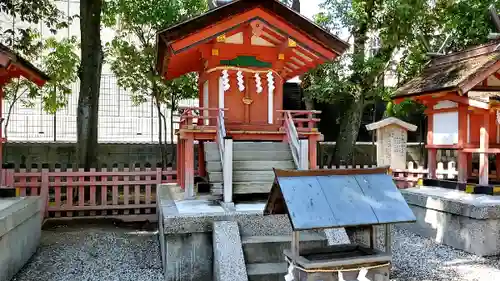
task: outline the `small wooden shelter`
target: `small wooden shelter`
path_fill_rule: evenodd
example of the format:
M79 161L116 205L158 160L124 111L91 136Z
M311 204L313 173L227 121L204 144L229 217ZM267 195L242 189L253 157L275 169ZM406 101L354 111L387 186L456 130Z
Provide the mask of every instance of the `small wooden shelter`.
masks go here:
M391 257L391 252L390 248L391 240L389 225L395 223L414 222L416 218L394 183L388 167L365 169L318 170L302 171L275 170L275 181L264 212L265 215L282 214L287 214L290 220L293 231L291 250L285 250L284 254L291 265L293 269L294 280L354 280L356 276L363 275L371 280L389 280L389 272ZM335 245L317 249L299 250L299 231L343 227L364 227L370 229L369 245L360 245L355 243L346 245ZM373 229L373 225L385 225L385 252L375 249L376 234ZM343 275L346 279L337 279L337 274Z
M236 0L211 10L200 16L159 32L158 37L157 70L167 79L173 79L190 72L199 73L199 108L184 108L181 116L180 127L177 132L178 138L177 168L179 182L182 187L193 186L193 142L199 140L199 174L204 176L203 141L218 141L223 159L225 139L252 141L284 141L287 137L287 130L298 137L308 139L309 166L316 167L316 144L322 136L314 126L320 120L314 117L315 111L302 111L288 112L283 110L283 84L288 80L335 58L343 53L349 45L337 37L327 32L299 14L275 0Z
M479 184L488 186L489 178L489 156L494 154L496 161L496 179L500 181L500 101L500 41L494 41L467 50L437 57L429 63L420 76L416 77L397 90L395 97L395 102L400 102L406 99L411 99L419 102L427 106L426 114L428 118L427 140L426 147L428 151L428 166L430 178L435 178L437 149L452 149L458 151L458 181L464 183L471 179L472 171L472 157L474 153L479 154Z
M23 77L31 81L41 87L49 80L48 76L38 69L25 59L20 56L4 45L0 43L0 115L1 119L0 124L0 152L3 151L2 147L6 140L2 135L3 130L3 126L1 126L3 122L2 112L4 95L3 92L3 87L13 79ZM2 157L2 153L0 153L0 163L3 163Z

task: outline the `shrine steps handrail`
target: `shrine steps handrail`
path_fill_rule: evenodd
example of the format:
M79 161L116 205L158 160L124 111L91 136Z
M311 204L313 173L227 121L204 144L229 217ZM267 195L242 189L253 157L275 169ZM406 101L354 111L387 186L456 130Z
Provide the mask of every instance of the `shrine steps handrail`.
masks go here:
M286 134L287 140L289 144L294 162L297 168L299 168L301 163L300 158L300 146L298 133L293 120L290 112L285 112L284 117L284 126Z

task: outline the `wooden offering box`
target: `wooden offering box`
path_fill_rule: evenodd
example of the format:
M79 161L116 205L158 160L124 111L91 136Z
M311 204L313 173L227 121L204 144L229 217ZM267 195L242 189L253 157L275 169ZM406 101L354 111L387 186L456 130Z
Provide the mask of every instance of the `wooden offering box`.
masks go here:
M391 238L389 225L395 223L414 222L416 218L395 185L390 175L387 167L369 169L325 170L298 171L275 170L275 180L265 210L264 215L281 214L288 214L293 230L291 248L283 252L290 266L288 280L309 281L366 280L388 281L391 262ZM369 229L368 245L355 243L300 250L299 245L299 231L344 228ZM385 252L374 248L377 236L374 225L385 225Z

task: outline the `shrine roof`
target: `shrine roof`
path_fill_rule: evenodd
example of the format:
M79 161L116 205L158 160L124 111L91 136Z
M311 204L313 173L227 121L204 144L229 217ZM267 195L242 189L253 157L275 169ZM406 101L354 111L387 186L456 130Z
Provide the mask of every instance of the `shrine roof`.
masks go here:
M406 122L394 117L388 117L376 122L366 125L366 129L370 131L378 129L389 126L390 125L397 125L403 128L408 131L415 131L417 130L417 126Z
M432 60L419 76L414 78L396 90L394 98L401 98L445 91L454 92L461 94L466 93L488 76L496 72L500 67L500 52L497 48L500 42L496 41L494 42L478 46L464 51L442 56Z
M285 170L275 170L275 180L267 203L264 211L264 215L281 214L288 214L292 227L295 231L299 230L333 228L356 226L413 222L416 218L393 181L392 176L388 174L388 166L379 168L363 169L313 170L307 171Z
M300 65L306 65L312 69L315 65L314 61L329 61L340 55L348 48L348 44L291 9L275 0L235 0L227 4L211 10L199 16L163 30L157 33L158 50L157 55L157 68L160 73L167 73L166 68L170 68L171 62L168 57L181 56L194 47L198 47L201 44L208 43L220 35L234 31L240 25L248 25L256 21L263 23L267 28L271 28L272 35L281 41L283 36L292 39L306 49L304 53L308 56ZM188 58L183 58L182 62L175 62L181 64L199 64L199 59L195 58L190 54ZM264 42L263 46L272 46L280 42L272 42L268 45ZM191 70L186 68L179 72ZM250 12L256 10L263 12ZM280 23L274 22L276 18ZM291 29L294 33L288 33ZM298 55L297 59L303 59Z
M0 67L12 71L13 67L20 71L17 76L21 75L30 80L41 86L50 79L47 75L36 67L31 63L11 50L11 49L0 43L0 54L4 56L0 60Z

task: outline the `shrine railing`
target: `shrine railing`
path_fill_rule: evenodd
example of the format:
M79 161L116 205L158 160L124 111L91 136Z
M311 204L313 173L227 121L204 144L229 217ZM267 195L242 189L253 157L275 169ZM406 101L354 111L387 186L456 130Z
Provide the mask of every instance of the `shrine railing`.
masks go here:
M193 107L179 107L180 114L176 117L180 117L179 124L179 128L187 127L200 126L209 126L213 124L212 120L216 120L218 117L217 113L221 109L217 108Z
M308 165L307 152L307 143L301 142L292 116L291 112L284 112L284 124L283 126L285 130L286 134L286 139L289 144L294 162L297 168L303 170L307 169Z
M228 138L226 132L224 116L224 109L219 109L217 117L217 133L216 142L217 142L220 155L223 177L223 198L225 203L232 203L232 166L233 168L232 157L233 152L232 145L232 139Z
M278 120L284 121L288 114L296 128L297 132L310 132L316 130L317 126L321 119L315 117L316 114L320 114L322 111L310 110L276 110L282 116Z

